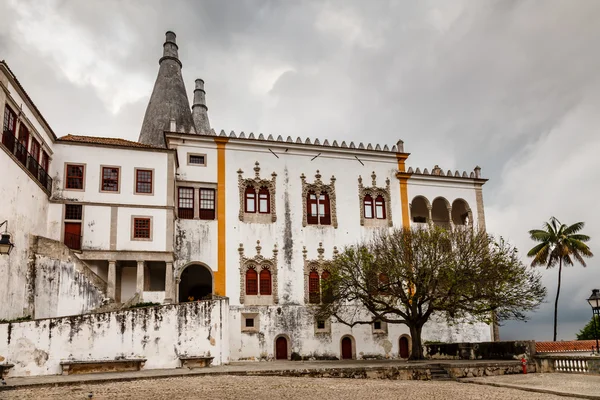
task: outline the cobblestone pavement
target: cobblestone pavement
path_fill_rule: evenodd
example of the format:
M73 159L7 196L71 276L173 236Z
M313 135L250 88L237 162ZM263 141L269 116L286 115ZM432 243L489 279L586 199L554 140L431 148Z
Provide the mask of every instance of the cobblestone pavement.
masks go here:
M127 382L110 382L99 384L79 385L56 387L43 387L5 391L0 391L0 399L86 399L91 392L94 399L196 399L200 398L253 400L260 399L272 399L276 400L325 398L332 399L370 399L375 398L379 400L404 399L418 400L433 399L457 399L464 400L487 399L509 400L513 399L544 400L559 400L565 398L546 394L540 394L511 389L453 382L369 380L314 378L260 377L237 376L195 376L191 377L171 378L152 380L139 380Z
M477 382L507 385L537 389L548 390L574 395L597 396L600 400L600 375L569 374L561 373L535 373L537 374L494 376L468 379Z

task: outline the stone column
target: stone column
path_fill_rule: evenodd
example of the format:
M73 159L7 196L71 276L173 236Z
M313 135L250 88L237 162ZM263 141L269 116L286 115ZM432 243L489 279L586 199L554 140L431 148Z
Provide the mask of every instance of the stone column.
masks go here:
M165 275L165 296L164 303L173 303L174 293L174 289L173 262L166 262Z
M140 294L140 298L144 290L145 278L144 280L145 265L145 261L137 261L137 273L136 288L136 292Z
M432 213L432 206L430 205L428 205L428 218L427 223L429 224L433 224Z
M116 261L108 261L107 295L112 303L116 301L117 278Z
M450 206L447 207L449 219L449 225L451 230L454 230L454 222L452 218L452 207Z

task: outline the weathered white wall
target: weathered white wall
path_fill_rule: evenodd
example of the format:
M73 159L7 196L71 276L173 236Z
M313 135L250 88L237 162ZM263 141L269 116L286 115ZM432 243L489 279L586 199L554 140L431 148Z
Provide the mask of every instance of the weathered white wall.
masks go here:
M117 250L154 251L172 251L166 248L167 236L173 234L167 231L167 218L173 218L173 211L164 209L145 209L137 208L119 207L117 221ZM152 240L132 240L132 232L133 216L148 217L152 217Z
M147 359L144 369L175 368L179 366L178 356L214 356L213 364L218 365L229 362L229 345L226 335L228 328L228 303L227 299L170 305L106 313L5 324L0 324L0 355L15 366L9 372L9 377L20 376L61 374L59 362L63 360L108 360L122 357Z
M111 211L111 207L86 205L83 207L82 242L82 249L90 249L101 250L110 248L110 233Z

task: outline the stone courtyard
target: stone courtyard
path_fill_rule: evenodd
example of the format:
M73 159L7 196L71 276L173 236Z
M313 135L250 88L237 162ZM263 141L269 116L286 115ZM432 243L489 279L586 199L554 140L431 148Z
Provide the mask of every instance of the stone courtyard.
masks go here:
M381 400L404 398L414 400L439 399L458 399L462 400L489 399L499 399L558 400L564 397L541 393L533 393L509 388L486 386L456 382L371 380L312 378L267 377L263 376L250 377L225 375L220 376L209 375L159 379L139 380L124 382L109 382L98 384L79 384L57 387L40 387L0 392L0 399L83 399L87 398L100 399L196 399L200 398L223 399L313 399L317 396L321 398L339 399L371 399L376 397Z

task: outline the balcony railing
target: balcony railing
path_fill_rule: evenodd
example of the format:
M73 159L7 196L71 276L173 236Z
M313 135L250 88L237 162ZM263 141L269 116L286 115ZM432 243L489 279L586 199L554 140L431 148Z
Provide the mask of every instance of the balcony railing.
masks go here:
M48 195L52 190L52 180L48 174L37 161L17 139L12 132L7 130L3 132L1 143L9 152L13 154L16 158L37 180L44 188Z
M81 250L81 235L79 235L71 233L65 233L64 236L64 242L66 246L73 250Z

